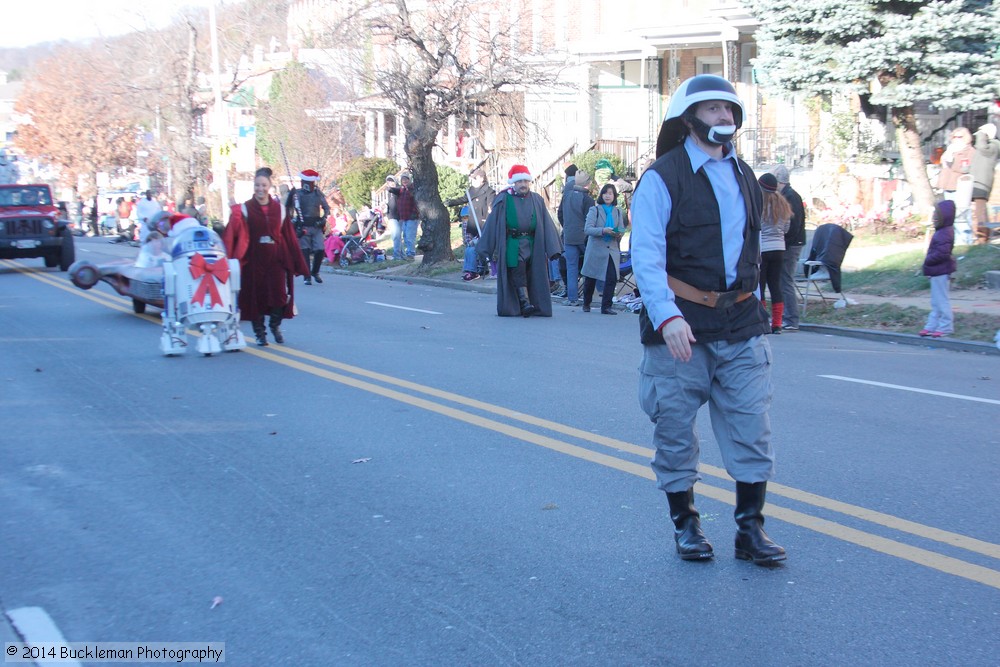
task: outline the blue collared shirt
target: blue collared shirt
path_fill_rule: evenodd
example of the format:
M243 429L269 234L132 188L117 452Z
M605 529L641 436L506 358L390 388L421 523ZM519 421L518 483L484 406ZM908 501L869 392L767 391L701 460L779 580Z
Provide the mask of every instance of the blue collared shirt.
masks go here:
M647 170L643 175L632 204L632 227L630 247L633 270L642 299L651 321L657 328L670 318L681 315L673 293L667 283L668 268L667 264L666 229L672 213L672 200L662 178L652 170ZM688 136L684 144L694 172L703 167L713 190L719 207L722 228L723 250L727 285L732 285L736 279L738 261L743 249L743 235L746 222L745 202L730 160L736 161L735 149L731 148L721 159L711 158Z

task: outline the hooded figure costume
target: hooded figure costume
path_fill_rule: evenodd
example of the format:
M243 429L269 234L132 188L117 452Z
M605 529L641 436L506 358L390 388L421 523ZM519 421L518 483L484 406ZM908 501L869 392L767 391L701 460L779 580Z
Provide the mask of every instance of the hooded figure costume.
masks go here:
M562 252L562 245L555 225L540 195L529 191L523 196L514 194L513 184L519 180L532 180L526 167L516 164L508 174L511 187L499 194L487 219L477 246L478 251L487 256L496 258L498 268L497 285L497 315L503 317L532 315L550 317L552 313L551 296L549 286L549 259L556 257ZM526 274L526 286L520 287L515 284L514 272L518 270L519 260L523 260ZM524 302L529 302L527 309Z

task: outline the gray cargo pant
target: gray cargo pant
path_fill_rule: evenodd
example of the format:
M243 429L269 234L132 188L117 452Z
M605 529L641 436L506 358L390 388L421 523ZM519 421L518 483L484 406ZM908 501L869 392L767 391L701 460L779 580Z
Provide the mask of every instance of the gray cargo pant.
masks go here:
M696 415L701 406L708 402L713 431L720 448L725 468L735 481L750 483L768 481L773 477L774 461L770 440L771 433L768 413L772 396L771 367L771 347L764 336L758 336L733 344L724 341L692 344L692 358L689 362L675 361L665 345L645 345L640 367L639 396L641 406L654 424L653 439L656 451L651 464L660 489L669 493L686 491L698 481L699 440L695 430Z

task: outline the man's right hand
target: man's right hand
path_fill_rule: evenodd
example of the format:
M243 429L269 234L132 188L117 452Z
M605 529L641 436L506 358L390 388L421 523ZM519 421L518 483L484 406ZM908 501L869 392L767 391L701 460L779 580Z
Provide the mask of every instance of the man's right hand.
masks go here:
M685 362L690 361L692 355L691 344L697 342L693 335L692 331L685 319L680 317L671 320L661 328L660 332L673 358Z

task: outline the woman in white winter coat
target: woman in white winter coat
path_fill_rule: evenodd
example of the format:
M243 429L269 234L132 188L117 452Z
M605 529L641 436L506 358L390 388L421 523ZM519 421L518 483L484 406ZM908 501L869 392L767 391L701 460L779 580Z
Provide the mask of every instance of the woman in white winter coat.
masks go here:
M614 315L618 313L612 309L612 299L619 274L620 254L620 241L627 228L628 223L621 209L617 207L617 190L613 184L607 183L601 189L596 206L592 207L587 214L584 231L588 238L581 273L585 278L583 290L583 312L589 312L597 280L604 280L605 286L602 294L601 309L602 314Z

